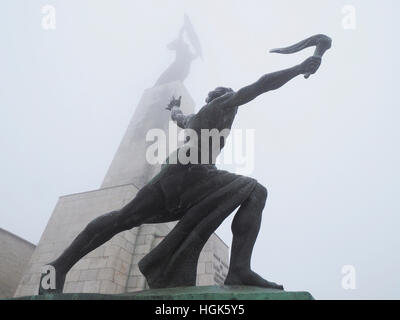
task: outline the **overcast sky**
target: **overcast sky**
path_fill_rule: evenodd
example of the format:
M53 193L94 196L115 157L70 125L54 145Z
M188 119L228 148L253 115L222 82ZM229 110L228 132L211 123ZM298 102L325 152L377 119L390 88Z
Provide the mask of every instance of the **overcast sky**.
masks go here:
M324 33L334 38L333 48L326 54L319 72L308 80L299 77L280 90L263 96L240 109L233 128L254 129L256 133L255 171L251 174L269 189L269 195L252 261L253 269L268 279L284 284L287 290L309 291L318 299L400 298L400 242L398 230L400 225L399 112L397 75L400 70L398 60L399 0L356 0L308 1L279 0L241 1L163 1L3 0L0 4L0 226L34 243L38 242L59 196L98 189L143 91L152 86L160 74L174 58L164 45L175 38L183 22L184 13L188 14L199 36L205 59L195 61L185 84L200 109L209 90L221 85L237 89L258 79L261 75L300 63L312 53L311 49L289 56L268 54L268 49L292 44L313 34ZM43 30L41 8L48 3L56 8L56 30ZM356 290L342 289L342 268L350 264L356 269ZM343 28L344 5L353 5L357 19L355 29ZM230 217L217 232L230 246Z

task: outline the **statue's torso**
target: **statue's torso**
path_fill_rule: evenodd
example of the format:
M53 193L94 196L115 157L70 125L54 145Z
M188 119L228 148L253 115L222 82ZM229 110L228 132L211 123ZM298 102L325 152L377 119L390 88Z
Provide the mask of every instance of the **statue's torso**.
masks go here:
M206 105L202 107L200 111L190 119L187 128L195 131L197 136L197 146L199 153L199 159L201 159L201 154L207 153L209 155L207 164L214 164L217 156L220 154L224 146L233 124L233 122L237 113L238 107L229 107L223 103L234 93L230 92ZM185 143L193 147L195 146L195 141L188 141ZM204 160L202 161L198 160L203 164Z

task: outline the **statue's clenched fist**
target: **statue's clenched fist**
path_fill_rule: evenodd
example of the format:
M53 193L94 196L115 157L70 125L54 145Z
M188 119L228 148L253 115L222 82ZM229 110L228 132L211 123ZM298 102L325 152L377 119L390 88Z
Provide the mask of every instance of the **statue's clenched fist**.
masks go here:
M312 56L307 59L302 63L299 65L300 71L300 73L305 75L305 78L307 78L311 75L316 73L316 72L319 68L321 64L321 57L316 56Z

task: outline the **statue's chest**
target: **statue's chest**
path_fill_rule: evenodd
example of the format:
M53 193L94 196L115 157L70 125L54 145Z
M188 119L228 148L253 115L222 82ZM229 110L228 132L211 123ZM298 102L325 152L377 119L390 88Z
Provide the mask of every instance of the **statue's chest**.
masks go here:
M226 129L231 129L234 120L237 113L237 108L214 107L207 110L200 116L198 120L201 120L197 124L198 128L203 129L211 129L209 130L216 129L220 131Z

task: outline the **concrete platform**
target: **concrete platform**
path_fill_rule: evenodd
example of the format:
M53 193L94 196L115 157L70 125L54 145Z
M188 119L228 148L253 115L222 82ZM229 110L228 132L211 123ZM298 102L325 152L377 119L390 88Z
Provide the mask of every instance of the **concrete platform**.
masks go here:
M292 292L254 287L238 286L199 286L197 287L188 287L160 289L146 290L137 292L122 294L103 294L79 293L53 294L41 296L27 296L12 299L25 300L315 300L309 292Z

